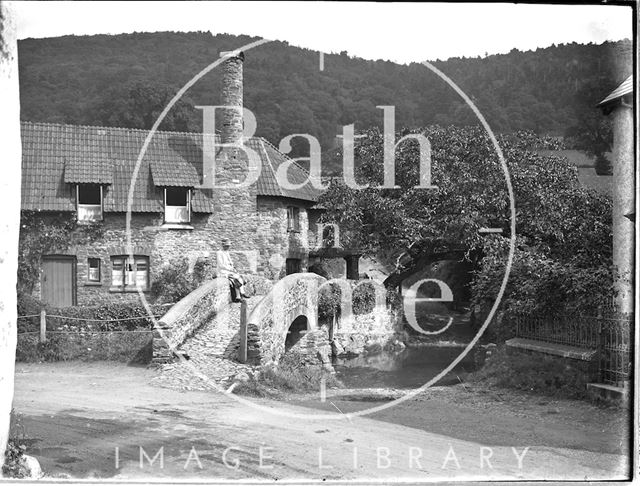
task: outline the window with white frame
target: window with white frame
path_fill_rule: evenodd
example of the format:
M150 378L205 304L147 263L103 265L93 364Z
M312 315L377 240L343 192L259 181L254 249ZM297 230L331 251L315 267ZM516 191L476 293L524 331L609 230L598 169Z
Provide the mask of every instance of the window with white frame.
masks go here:
M164 219L165 223L189 223L191 215L191 192L189 188L181 187L168 187L164 189L165 211L165 215Z
M146 256L135 256L132 258L129 256L114 256L112 259L112 280L111 284L112 288L116 288L124 290L134 290L139 289L144 290L148 290L149 280L149 258Z
M101 262L99 258L88 258L88 282L101 282L100 270Z
M103 189L101 185L97 184L79 184L76 186L77 208L77 218L79 222L88 222L101 221L103 218Z

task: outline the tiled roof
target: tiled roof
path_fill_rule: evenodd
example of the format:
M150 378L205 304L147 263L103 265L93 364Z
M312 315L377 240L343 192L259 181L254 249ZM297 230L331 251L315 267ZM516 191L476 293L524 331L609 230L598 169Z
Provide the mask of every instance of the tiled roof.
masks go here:
M149 132L145 130L22 122L22 210L71 211L75 209L72 187L74 183L94 183L109 184L105 189L104 208L106 212L127 212L127 199L137 159ZM135 212L161 212L163 202L161 186L195 187L192 203L193 212L213 212L212 190L198 189L202 178L202 133L156 132L152 138L139 168L134 189L131 210ZM262 139L252 138L246 144L259 154L262 164L261 175L256 184L257 194L261 196L277 196L315 202L319 193L308 184L301 189L287 190L279 188L274 177L278 166L289 159ZM291 183L303 182L307 176L303 168L293 163L288 172Z
M615 101L624 96L633 93L633 76L630 76L624 81L613 91L604 99L597 106L603 106Z
M260 139L260 141L268 163L263 165L261 176L257 182L257 186L258 194L267 196L276 196L314 201L318 199L320 192L308 183L300 189L286 189L281 187L276 178L276 172L279 166L285 162L290 161L290 159L279 151L267 141ZM303 183L308 177L308 172L304 169L294 162L288 169L287 174L288 180L290 184L295 185Z
M64 152L65 168L64 179L66 183L91 183L112 184L113 165L108 153L105 153L100 150L102 143L101 138L104 136L97 131L80 131L74 130L68 132L64 137L67 141L62 149Z

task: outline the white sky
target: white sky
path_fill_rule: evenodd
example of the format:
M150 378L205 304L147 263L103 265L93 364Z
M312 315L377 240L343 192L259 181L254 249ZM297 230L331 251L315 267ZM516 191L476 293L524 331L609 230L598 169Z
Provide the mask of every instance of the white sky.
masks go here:
M405 4L322 2L14 2L14 9L18 16L18 35L21 39L31 37L54 37L63 35L108 34L165 31L210 31L214 33L246 34L276 40L329 53L346 50L349 54L369 59L387 59L401 63L461 56L472 57L485 54L506 53L512 49L527 50L568 42L593 43L632 37L632 12L630 7L618 6L479 4L410 3Z

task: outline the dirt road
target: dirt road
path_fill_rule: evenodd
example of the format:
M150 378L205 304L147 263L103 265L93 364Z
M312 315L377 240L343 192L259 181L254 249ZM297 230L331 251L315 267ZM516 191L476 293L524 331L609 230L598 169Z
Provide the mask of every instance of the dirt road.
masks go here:
M517 435L517 420L486 423L487 410L442 400L439 428L423 420L419 425L407 421L408 409L398 409L397 416L412 426L393 423L393 407L382 419L354 417L350 420L308 419L317 411L292 404L261 400L260 404L275 411L298 413L302 418L287 417L239 403L231 397L211 392L182 392L150 386L155 371L113 363L59 363L55 364L17 364L15 408L19 414L15 431L25 434L29 440L31 454L37 457L49 477L140 479L162 478L189 479L346 479L401 478L417 481L444 479L598 479L625 478L629 468L623 449L612 446L578 448L577 443L563 444L553 437L545 441L545 426L533 431L537 440L521 442L532 435ZM603 440L607 433L613 437L616 431L600 431L600 424L594 424L592 435L585 436L588 442ZM485 434L463 432L478 428L478 423L485 423ZM431 413L417 402L413 414ZM487 435L486 428L496 431Z

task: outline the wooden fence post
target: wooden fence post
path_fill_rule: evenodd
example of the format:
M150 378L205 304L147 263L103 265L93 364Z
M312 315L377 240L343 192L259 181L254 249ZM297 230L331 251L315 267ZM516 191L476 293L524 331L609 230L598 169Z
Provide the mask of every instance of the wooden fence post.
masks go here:
M241 363L246 363L247 359L247 336L248 332L247 327L247 303L245 299L242 299L240 306L240 326L239 335L240 341L238 351L238 361Z
M46 341L46 312L43 308L40 313L40 342L42 343Z

